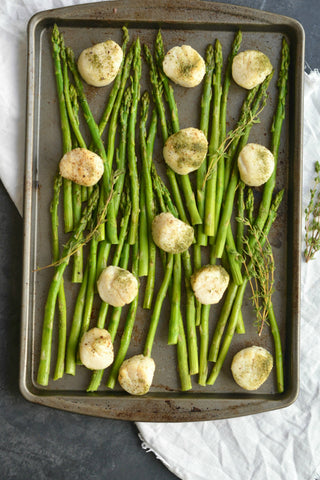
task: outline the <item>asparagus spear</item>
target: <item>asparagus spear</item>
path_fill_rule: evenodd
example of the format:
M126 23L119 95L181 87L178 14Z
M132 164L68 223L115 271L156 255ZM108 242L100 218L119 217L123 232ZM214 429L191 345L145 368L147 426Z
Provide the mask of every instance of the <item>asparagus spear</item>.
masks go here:
M56 300L60 288L64 272L69 262L69 257L75 247L78 243L81 236L86 227L97 204L99 192L98 186L94 190L82 215L80 222L65 246L62 255L61 263L57 267L52 281L50 286L45 308L43 324L41 348L39 368L38 369L37 382L41 385L47 385L49 380L51 353L53 324L54 318Z
M87 101L84 90L76 65L73 51L69 48L66 48L66 55L70 71L72 72L79 100L81 106L88 126L99 155L103 159L104 163L103 190L102 188L101 194L103 197L103 202L104 204L110 188L111 171L107 162L107 155L100 135L99 128L95 121ZM114 209L111 204L108 210L108 224L111 224L110 229L111 234L110 243L117 243L118 240L117 235L117 224ZM100 213L102 209L100 207Z
M132 215L129 236L129 244L134 244L137 236L139 216L139 184L136 161L135 142L135 131L137 115L137 111L140 95L141 62L141 50L139 38L138 38L135 43L133 63L133 72L134 70L132 85L132 101L128 127L128 160L131 188Z
M242 34L240 29L236 34L232 44L231 50L228 59L224 82L222 90L221 104L220 109L220 144L225 139L226 135L226 121L227 105L227 101L232 75L232 66L233 60L239 49L241 44L242 38ZM220 174L218 177L218 186L217 199L216 218L219 218L223 197L223 192L227 186L227 180L230 176L231 164L232 159L228 156L226 156L225 161L224 181L223 190L220 186Z
M228 229L232 213L235 194L239 176L238 169L236 161L234 161L232 172L227 190L225 194L224 203L215 243L213 253L216 258L221 258L224 248ZM273 74L273 71L261 85L251 108L247 113L252 118L257 115L258 111L261 111L265 104L266 95L266 91ZM238 152L240 152L243 147L247 142L252 125L252 122L246 125L245 131L238 144ZM249 103L247 96L247 101L245 104ZM244 116L247 121L247 117L244 114Z
M128 315L127 315L123 333L121 337L120 344L117 354L113 363L108 377L106 386L109 388L114 388L120 367L124 360L129 347L133 329L139 300L138 295L136 297L130 305ZM138 243L136 242L133 247L133 253L132 272L137 278L138 274Z
M150 227L149 229L149 266L148 268L149 272L145 289L143 307L147 309L151 308L153 297L155 281L156 263L156 247L153 241L152 235L150 233ZM154 143L156 134L157 122L157 115L156 110L153 110L149 129L149 133L146 142L146 150L148 162L148 166L149 174L151 181L151 190L152 188L152 179L151 172L153 164L153 159L152 159ZM152 201L147 204L150 210L148 213L148 220L150 226L152 221L152 220L155 215L156 210L154 198L152 195Z
M152 91L158 114L160 121L163 143L165 143L168 137L168 129L166 117L165 110L162 100L162 90L158 72L157 71L153 58L150 51L146 45L144 45L144 49L145 57L149 67L150 80L152 85ZM174 200L178 210L180 219L187 223L188 221L185 211L183 202L175 174L172 170L168 168L167 173L169 179L172 192Z
M203 85L203 91L201 101L200 128L208 138L209 122L210 108L212 96L212 81L214 66L214 51L213 47L210 43L206 50L206 72ZM203 187L207 166L207 162L205 159L196 173L197 183L197 202L200 216L204 222L205 203L206 193L206 185ZM207 244L207 237L204 232L204 225L202 224L197 227L197 242L195 246L195 257L200 254L199 250L201 245L206 246ZM201 259L200 264L197 261L196 269L201 268Z
M222 343L216 362L206 384L213 385L220 372L231 343L238 319L239 311L240 313L246 286L249 280L249 276L246 276L243 282L243 284L238 287L231 313L225 336ZM270 316L272 324L272 333L275 339L275 350L278 389L279 393L283 391L283 374L281 345L279 332L273 313L273 306L270 310L271 314ZM276 196L270 208L267 221L266 222L260 238L261 247L266 240L273 222L276 218L277 212L283 196L284 191L282 190ZM212 353L216 350L217 346L212 346L210 358L216 358L216 353ZM248 266L248 271L250 271L251 261ZM232 284L231 288L235 288Z
M173 133L180 131L179 122L178 111L174 96L174 92L167 77L163 71L162 67L162 63L164 56L164 49L161 31L159 31L156 38L155 47L155 56L160 76L165 92L170 112ZM202 220L199 214L195 198L189 177L188 175L178 175L178 179L181 185L185 200L186 205L190 216L192 225L202 224ZM174 172L168 167L167 174L169 178L175 176ZM174 179L169 181L174 182Z
M213 75L213 94L212 117L212 124L210 141L208 149L208 161L209 163L213 161L219 146L220 138L220 113L221 95L222 91L221 86L222 52L222 48L219 40L216 40L214 53L215 57L215 67ZM217 180L217 165L214 161L215 164L212 169L211 174L206 186L205 209L205 224L204 229L207 236L215 236L216 225L217 223L215 217L216 188Z
M127 28L124 26L122 27L123 35L123 41L122 45L123 55L123 61L120 69L114 81L108 100L107 104L99 123L99 131L101 136L106 127L109 120L110 116L114 111L114 105L116 101L119 97L118 92L122 87L124 81L124 86L128 77L127 72L129 62L131 64L130 60L127 59L130 58L129 54L126 58L126 51L127 45L129 41L129 33ZM121 93L120 95L121 99L122 97Z
M80 338L80 333L83 313L85 304L86 292L88 277L88 273L89 269L87 265L77 298L75 306L71 328L67 344L66 355L66 362L65 373L75 375L76 371L76 360L78 343Z
M65 98L64 96L63 77L60 58L60 40L61 42L59 31L57 25L54 25L51 38L52 42L55 73L58 98L59 102L60 118L62 134L63 148L63 154L64 154L72 149L72 143ZM72 196L72 184L70 180L64 179L63 184L64 198L63 196L64 208L64 228L66 233L71 232L73 228Z
M148 276L144 301L144 308L151 308L155 278L156 247L152 239L151 230L152 222L155 215L155 208L151 174L152 155L154 142L156 131L156 125L157 117L154 113L151 125L152 130L149 139L149 143L147 143L147 133L146 126L150 101L148 93L145 91L141 99L140 121L139 132L142 166L142 176L144 181L144 185L146 204L147 228L146 241L149 243L147 247L149 254Z
M121 259L121 268L127 268L129 257L129 245L124 243L128 233L128 227L131 210L130 201L126 205L123 218L120 227L119 241L113 258L112 265L117 266ZM111 336L112 341L114 341L120 319L121 308L115 307L108 326L108 330ZM96 391L99 387L101 383L104 371L105 370L97 370L93 372L87 391L89 392ZM99 313L97 324L97 328L105 328L105 322L109 306L106 302L102 302Z
M126 145L128 121L129 114L132 97L130 86L126 90L123 96L119 114L120 134L119 145L116 156L116 166L119 171L125 171L126 167ZM102 240L99 245L99 250L97 264L97 278L99 277L103 269L106 267L110 251L111 245L107 240ZM117 216L125 180L125 175L120 175L115 186L113 199L115 214Z

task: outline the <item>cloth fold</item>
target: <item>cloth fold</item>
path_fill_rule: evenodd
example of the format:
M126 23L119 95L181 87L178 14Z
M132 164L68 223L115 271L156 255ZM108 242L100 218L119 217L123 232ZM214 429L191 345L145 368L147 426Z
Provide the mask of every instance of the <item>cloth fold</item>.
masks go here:
M153 451L177 477L187 480L248 480L252 478L278 480L314 480L320 476L320 370L319 349L317 341L320 313L317 298L317 289L320 279L319 259L306 264L302 259L302 279L301 360L300 393L296 402L286 409L240 418L205 422L169 424L159 423L138 423L143 448ZM2 114L0 121L0 177L17 208L22 214L23 194L26 76L26 32L27 22L33 14L44 9L43 1L39 0L2 0L0 7L0 50L2 68L0 72L0 102ZM303 207L309 202L309 192L314 175L314 162L320 158L319 126L320 122L320 75L317 70L305 75L305 117ZM88 3L95 0L48 0L45 4L46 9L55 8L82 3Z

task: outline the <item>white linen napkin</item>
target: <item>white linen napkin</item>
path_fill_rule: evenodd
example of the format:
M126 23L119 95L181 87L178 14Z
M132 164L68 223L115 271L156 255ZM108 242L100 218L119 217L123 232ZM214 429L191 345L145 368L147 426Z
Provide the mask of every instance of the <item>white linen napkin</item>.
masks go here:
M320 279L319 259L302 265L301 374L299 399L286 409L246 417L208 422L168 424L160 423L138 423L143 448L152 450L172 472L182 479L195 480L248 480L252 478L263 480L315 480L320 477L320 363L317 339L320 321L317 287ZM0 118L0 177L17 208L22 214L23 194L26 76L26 28L28 19L37 11L82 3L88 3L95 0L47 0L44 7L42 0L2 0L0 7L0 60L2 67L0 71L0 105L2 114ZM319 126L320 122L320 74L316 70L305 76L305 126L304 149L304 207L309 199L309 191L314 174L314 162L320 158Z

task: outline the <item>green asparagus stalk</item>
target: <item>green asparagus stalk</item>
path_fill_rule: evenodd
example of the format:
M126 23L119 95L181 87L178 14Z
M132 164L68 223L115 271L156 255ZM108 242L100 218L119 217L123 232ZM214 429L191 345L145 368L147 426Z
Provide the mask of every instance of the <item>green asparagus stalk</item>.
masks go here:
M146 198L145 183L145 178L141 176L140 200L139 228L138 226L139 233L139 277L148 276L149 260L149 240L148 242L149 234L149 229L147 215Z
M169 80L163 71L162 67L162 63L164 55L164 49L161 31L159 31L156 38L155 47L155 55L160 76L165 92L170 112L173 134L180 130L177 106L175 101L173 87L169 84ZM188 175L178 175L178 179L181 185L187 209L189 213L192 225L202 224L202 220L199 214L195 198L189 177ZM167 174L169 177L175 177L175 173L168 167ZM172 178L171 183L175 183Z
M211 347L210 355L210 359L216 358L216 362L206 384L213 385L220 372L231 343L236 327L243 300L243 298L247 284L249 280L249 276L246 276L243 281L242 285L238 286L225 336L222 342L218 357L216 357L216 352L217 346ZM276 348L275 352L278 387L279 392L283 390L283 376L281 376L281 372L283 371L281 345L279 332L273 313L273 307L270 308L269 314L271 310L272 333L275 339L275 344ZM263 229L260 239L261 247L264 244L277 214L278 209L282 199L284 191L282 189L276 196L270 208L267 220ZM250 271L252 261L248 263L248 271ZM233 283L230 287L234 288Z
M133 329L135 321L138 304L139 299L138 294L130 305L129 311L126 320L123 333L121 337L120 344L117 354L113 363L111 369L110 373L108 377L106 387L113 389L115 385L118 375L119 370L124 360L128 350L130 343ZM132 271L133 275L138 276L138 253L137 242L133 247L133 254Z
M112 261L112 265L118 266L120 259L123 246L126 237L128 232L128 228L131 211L131 205L129 201L126 206L124 211L124 215L121 221L120 228L119 240ZM100 306L97 324L98 324L99 328L104 328L105 323L109 307L107 303L102 301Z
M215 57L215 67L213 75L213 94L212 117L212 122L211 135L208 150L208 163L212 162L220 144L220 109L222 89L221 86L221 72L223 59L222 58L222 48L219 40L216 40L214 53ZM217 164L214 164L211 174L206 186L205 211L205 221L204 230L207 236L215 236L216 227L217 223L215 218L216 200L217 170ZM222 158L217 163L221 163Z
M123 41L122 46L123 56L123 61L120 69L118 74L114 81L112 89L108 98L108 101L105 109L99 123L99 129L100 135L102 135L108 123L109 119L111 115L114 111L115 100L119 98L118 93L122 86L123 82L126 83L128 76L126 71L128 67L128 60L129 54L126 58L126 51L127 45L129 41L129 33L126 27L124 26L122 27L123 35ZM121 99L122 97L121 93L120 95Z
M111 336L111 340L114 342L120 320L122 308L120 307L114 307L108 328L108 330ZM92 392L97 391L101 383L103 377L104 371L103 369L94 371L91 377L90 383L87 388L87 392ZM127 269L129 259L130 245L126 243L123 246L121 254L120 265L121 268ZM105 320L100 324L98 320L97 327L100 328L105 328ZM137 244L133 247L137 249Z
M245 205L244 198L244 194L245 186L244 182L240 181L239 184L238 190L237 207L237 217L240 218L244 218ZM236 239L236 248L240 255L242 255L243 246L244 230L244 226L243 222L237 222Z
M66 357L66 362L65 373L73 375L77 374L76 373L76 361L78 342L79 344L81 326L84 308L85 304L86 292L88 277L89 269L87 265L77 298L75 306L71 328L67 344Z
M227 191L225 192L224 204L214 246L214 256L217 258L221 258L224 248L233 208L234 199L239 177L237 163L235 160ZM256 116L258 112L262 110L265 104L266 96L267 95L266 90L273 75L273 71L261 85L251 108L247 113L252 117ZM238 145L238 152L240 152L243 147L247 142L252 125L252 123L250 123L246 126L244 135L241 138Z
M180 311L179 320L179 333L177 345L177 351L178 369L182 391L189 391L192 387L191 377L189 372L188 357L187 345L183 323L181 313Z
M61 263L56 267L56 271L50 286L46 303L43 324L41 347L39 368L38 369L37 382L41 385L47 386L49 379L51 355L52 337L56 300L61 284L64 272L69 262L70 255L74 248L78 243L81 236L86 227L97 204L99 192L99 188L95 188L83 213L80 221L77 227L72 234L65 246L62 255Z
M271 130L272 131L271 150L273 154L275 162L275 166L272 175L266 183L264 187L262 199L260 204L255 226L261 230L268 216L274 188L275 188L277 163L278 159L279 148L283 121L285 117L285 105L288 85L288 81L290 57L289 47L285 38L283 38L282 45L282 52L279 78L277 83L278 89L278 99L277 108L274 117ZM250 238L250 246L252 247L254 240Z
M162 90L160 81L158 73L152 56L148 47L144 44L144 49L145 57L149 67L150 80L152 85L152 90L153 96L157 109L158 114L160 121L163 143L165 143L168 137L168 129L164 105L162 101ZM181 220L188 223L188 221L180 191L176 177L174 172L168 168L167 173L169 179L173 197Z
M126 171L126 145L128 121L129 114L132 96L131 92L131 88L127 88L124 94L119 113L120 134L119 147L116 156L116 163L118 171ZM102 240L99 245L99 251L97 263L97 277L98 279L102 271L107 265L108 257L110 252L111 244L106 240ZM117 216L125 180L125 175L120 175L115 186L113 199L115 215Z
M137 170L135 146L135 131L137 115L137 111L140 95L141 62L141 51L139 37L135 43L133 63L133 72L134 70L132 85L132 101L128 127L128 161L131 186L131 193L132 213L129 237L129 243L134 244L136 240L138 228L139 216L139 182Z
M62 134L63 150L63 154L64 154L72 149L72 144L71 135L65 99L64 95L63 76L60 58L60 40L61 42L59 31L57 25L54 25L51 38L52 42L55 73L58 98L59 102L60 118ZM72 185L70 180L64 179L63 182L63 189L64 195L63 199L64 205L64 228L66 233L71 232L73 228L72 196Z
M99 128L95 121L86 98L81 80L77 69L73 51L69 48L66 48L66 55L70 71L72 72L79 101L81 106L94 143L98 153L104 162L103 188L101 194L103 197L103 204L104 204L110 189L111 172L107 160L107 155L100 135ZM110 242L116 244L118 240L117 235L117 224L114 210L111 203L108 209L108 222L110 230L112 233L112 238L109 238ZM102 209L101 207L99 214Z
M212 81L214 65L214 51L213 46L209 44L206 51L206 72L203 84L203 91L201 101L201 105L200 128L208 138L210 109L212 96ZM206 188L206 184L203 186L207 168L207 161L205 159L199 168L196 173L197 183L197 202L200 216L204 222ZM200 245L207 246L207 237L204 232L204 224L198 226L197 231L197 242L195 246L195 258L200 256L200 252L196 252L196 250L200 250ZM198 270L201 266L201 262L194 267Z
M151 228L155 213L155 207L151 173L152 157L156 131L157 119L156 111L154 111L152 116L149 135L147 140L147 131L146 126L149 107L149 96L146 91L141 98L140 123L139 131L142 165L142 176L144 181L144 185L146 201L146 208L148 231L146 238L148 242L149 261L147 282L145 291L144 302L144 308L151 308L155 281L156 251L156 247L153 241L151 233Z
M178 340L179 330L179 319L181 315L180 305L181 301L181 254L174 255L173 276L171 296L171 309L169 322L168 337L168 345L177 344Z
M54 193L50 209L51 215L52 239L52 252L53 262L57 261L60 255L59 244L59 233L58 210L60 191L63 182L64 221L65 231L68 232L72 230L73 224L72 199L72 189L71 182L62 178L58 175L55 180L54 185ZM63 76L60 58L60 45L59 32L56 24L53 29L52 36L53 53L57 91L59 100L60 120L61 124L63 148L63 154L72 149L72 145L70 129L63 90ZM67 321L66 304L63 279L59 288L58 298L59 310L59 332L57 357L54 375L55 380L63 376L66 338L66 325Z
M72 184L73 198L73 213L74 225L77 225L81 217L82 201L82 189L87 187L82 187L75 183ZM73 261L72 280L73 283L81 283L83 278L83 249L79 248L73 257ZM68 92L65 94L67 106L69 102L71 107L72 112L71 115L74 115L77 126L79 126L79 120L78 116L79 106L77 99L76 91L72 83L69 87ZM66 59L64 54L63 68L65 77L65 69L66 71L66 76L68 75L67 70L67 66ZM73 148L77 148L79 144L75 137L73 128ZM64 86L68 85L68 79L64 81ZM69 110L69 106L68 109L68 114L70 117Z
M167 254L167 262L165 270L165 274L161 285L158 292L155 302L149 326L147 337L145 342L143 354L148 357L151 357L152 349L156 332L160 318L160 315L163 302L166 296L169 285L171 280L173 268L173 254Z
M239 49L241 44L242 38L242 34L240 30L236 33L228 59L223 86L222 93L220 111L220 143L225 139L226 135L226 123L227 105L227 101L232 75L232 66L233 60ZM220 179L220 174L218 177L217 195L216 204L216 218L219 218L222 204L223 196L223 192L228 182L226 181L230 176L232 159L227 155L225 159L224 178L224 183L223 188L221 188Z
M81 339L85 332L89 329L91 316L94 297L95 290L96 272L97 253L98 243L97 238L93 237L90 243L90 247L88 259L87 261L89 270L88 273L87 287L86 291L85 306L83 314L79 340ZM78 360L80 364L80 358L78 355Z
M150 309L152 304L155 283L156 263L156 247L153 240L152 235L149 227L149 266L148 268L149 272L146 285L144 296L143 308ZM156 110L153 110L149 129L149 133L146 142L146 150L148 161L149 176L151 181L151 190L152 188L152 177L151 173L153 162L153 151L157 127L157 115ZM155 216L156 212L155 200L152 192L152 199L150 204L147 204L150 211L148 214L148 222L150 226L153 218Z

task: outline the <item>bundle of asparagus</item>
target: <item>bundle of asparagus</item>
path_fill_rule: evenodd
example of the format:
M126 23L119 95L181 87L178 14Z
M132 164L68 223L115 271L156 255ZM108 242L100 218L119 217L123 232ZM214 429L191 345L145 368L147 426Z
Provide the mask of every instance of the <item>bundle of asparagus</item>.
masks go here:
M40 385L47 385L50 377L52 335L57 302L59 309L59 343L54 379L61 378L64 373L75 375L81 339L90 327L97 280L108 264L126 270L131 264L131 272L137 278L146 276L144 296L140 283L139 293L130 304L118 350L107 378L107 386L114 389L119 371L127 354L140 299L144 309L152 310L147 334L142 352L146 359L151 355L164 300L169 294L171 310L168 326L168 344L176 344L178 367L182 392L192 388L191 376L197 374L199 385L213 385L221 369L235 331L245 333L241 309L246 287L254 273L254 263L263 249L283 195L283 190L273 197L282 123L284 118L289 64L289 47L283 39L281 64L278 83L279 95L273 122L271 151L275 160L275 168L264 188L256 219L253 214L252 191L239 179L238 158L268 98L267 89L274 72L249 91L243 103L238 122L233 130L227 133L227 103L234 59L240 47L242 36L240 31L236 33L228 59L222 85L223 62L221 45L218 40L207 47L201 104L199 130L208 138L208 154L197 170L195 190L188 174L177 174L169 165L166 172L170 191L158 173L153 158L154 145L159 121L163 145L180 130L178 110L173 87L163 68L165 53L161 31L156 37L153 56L147 44L142 47L148 68L154 107L150 116L150 99L147 91L140 97L142 64L140 40L136 39L128 50L129 36L127 29L123 28L123 58L99 125L93 117L72 50L66 47L58 27L54 26L52 34L53 55L61 124L63 153L87 148L79 126L78 111L80 106L92 138L89 150L97 153L103 161L103 177L94 187L84 187L57 174L51 207L52 231L52 264L55 270L45 309L39 368L37 380ZM201 271L203 251L209 252L210 266L222 264L231 277L210 346L209 341L210 305L199 302L192 287L192 275ZM195 234L191 247L178 250L159 250L153 227L155 218L165 214L182 222ZM274 341L278 391L283 391L283 369L280 337L271 300L272 288L266 301L267 315ZM80 284L68 338L63 275L72 257L73 261L72 282ZM109 304L101 300L96 327L102 329L106 326L113 343L117 334L123 307L114 305L108 320ZM64 231L71 235L60 254L58 208L62 184L63 191ZM97 391L105 370L94 370L87 391ZM160 286L156 281L157 251L162 261L164 273ZM237 219L235 241L230 219L236 208ZM182 314L182 295L186 295L185 321ZM88 249L86 265L83 265L83 249ZM106 147L102 137L108 124ZM244 247L244 243L250 247L250 257ZM210 362L215 363L208 377ZM245 230L246 221L250 228Z

